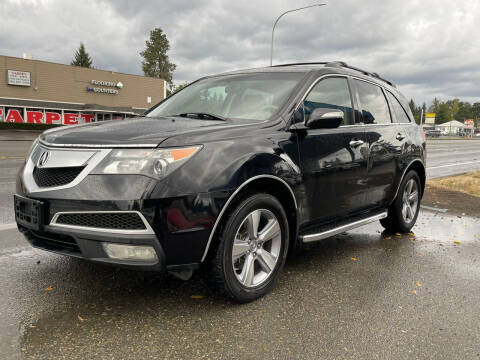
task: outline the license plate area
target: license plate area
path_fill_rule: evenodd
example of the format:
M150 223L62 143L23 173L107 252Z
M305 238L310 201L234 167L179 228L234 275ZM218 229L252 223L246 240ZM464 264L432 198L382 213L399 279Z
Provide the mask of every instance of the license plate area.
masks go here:
M44 204L37 200L25 198L14 194L14 205L16 222L30 229L36 230L40 230L43 225L43 212Z

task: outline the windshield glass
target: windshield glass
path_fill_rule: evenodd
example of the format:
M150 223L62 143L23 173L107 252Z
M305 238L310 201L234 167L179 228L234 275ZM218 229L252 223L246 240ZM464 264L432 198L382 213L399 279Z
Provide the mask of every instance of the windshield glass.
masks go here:
M193 84L173 95L148 113L146 117L153 117L172 116L182 114L193 114L198 113L215 115L223 118L234 119L267 120L278 111L304 74L299 72L295 73L260 73L222 76L204 79Z

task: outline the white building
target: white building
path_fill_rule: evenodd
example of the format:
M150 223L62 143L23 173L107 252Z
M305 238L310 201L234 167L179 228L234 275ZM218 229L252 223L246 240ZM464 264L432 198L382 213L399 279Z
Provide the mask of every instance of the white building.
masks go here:
M459 135L463 134L464 130L466 127L463 123L456 120L453 120L448 122L437 125L438 130L439 129L443 131L441 132L446 135Z

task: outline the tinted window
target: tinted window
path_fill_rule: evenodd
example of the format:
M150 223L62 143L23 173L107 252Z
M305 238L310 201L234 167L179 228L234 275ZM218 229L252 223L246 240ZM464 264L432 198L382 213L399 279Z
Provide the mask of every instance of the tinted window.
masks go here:
M344 120L342 124L352 124L352 104L347 78L333 77L331 78L327 78L316 84L306 98L304 102L305 120L308 120L308 118L315 108L325 108L338 109L344 111Z
M391 106L392 114L393 121L397 123L406 123L410 122L410 121L405 111L397 99L391 93L387 91L387 95Z
M365 124L380 124L391 123L390 115L386 99L380 87L363 81L355 80L359 95L361 106L362 117Z

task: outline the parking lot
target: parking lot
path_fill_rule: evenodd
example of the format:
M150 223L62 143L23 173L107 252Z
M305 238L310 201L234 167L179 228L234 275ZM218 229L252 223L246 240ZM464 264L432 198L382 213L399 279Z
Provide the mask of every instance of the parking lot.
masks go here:
M478 311L478 299L480 295L480 220L460 211L437 212L423 209L411 235L384 234L378 222L308 247L288 260L283 275L274 291L262 299L246 305L236 305L209 290L204 272L199 272L190 282L182 282L167 275L121 270L32 249L12 225L11 197L13 193L15 173L28 146L29 141L0 141L0 284L0 352L3 358L97 358L114 359L137 358L264 358L289 359L293 358L354 359L480 359ZM428 175L433 178L480 168L480 141L429 141Z

